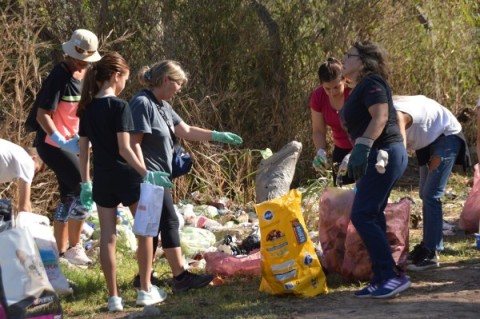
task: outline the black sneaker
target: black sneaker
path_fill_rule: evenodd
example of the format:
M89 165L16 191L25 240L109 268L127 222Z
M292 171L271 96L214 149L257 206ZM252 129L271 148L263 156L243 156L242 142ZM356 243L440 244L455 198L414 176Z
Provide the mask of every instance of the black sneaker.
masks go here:
M214 276L209 274L201 275L196 274L186 271L185 272L182 279L178 280L174 277L173 280L172 291L176 293L184 292L192 288L200 288L205 286L209 284L213 280Z
M150 279L152 285L158 286L162 286L165 284L160 279L156 277L156 273L153 271L152 271ZM134 278L132 284L134 288L140 289L140 277L138 273Z
M420 271L432 268L435 268L440 266L439 259L439 257L436 251L429 251L428 255L423 259L411 264L407 266L407 269L413 271Z
M429 252L429 250L423 245L423 241L419 244L415 245L412 251L408 254L407 258L407 262L410 263L416 263L426 258Z

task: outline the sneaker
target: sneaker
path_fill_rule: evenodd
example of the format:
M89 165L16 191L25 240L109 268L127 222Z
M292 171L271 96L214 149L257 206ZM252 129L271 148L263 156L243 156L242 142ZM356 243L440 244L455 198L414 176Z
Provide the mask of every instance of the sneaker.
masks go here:
M407 262L412 263L417 262L425 257L425 251L426 249L423 244L423 240L422 242L414 246L413 250L410 252L409 253L407 257Z
M440 266L439 259L439 257L436 251L429 251L427 255L423 259L411 264L407 266L407 269L413 271L420 271L432 268L435 268Z
M184 292L192 288L200 288L205 286L209 284L214 278L214 276L208 274L204 275L200 275L185 271L183 278L179 280L175 278L173 280L172 291L176 293Z
M153 269L151 273L150 280L151 284L156 286L160 286L164 284L160 279L156 277L156 272L154 272ZM140 281L140 277L138 273L134 278L132 284L134 288L140 289L141 288Z
M110 313L111 312L122 311L123 309L122 298L117 296L112 296L108 298L108 302L107 306Z
M162 302L167 298L167 294L165 291L154 285L152 285L149 290L150 291L138 290L137 295L136 304L142 306L147 306L155 304Z
M86 254L84 249L80 243L78 243L73 247L69 248L64 254L64 258L70 263L76 265L90 265L93 263L91 259L90 260Z
M371 293L371 297L376 298L388 298L393 297L409 288L411 285L409 278L403 275L401 276L397 276L387 280L377 289Z
M367 286L361 289L354 292L354 296L360 298L366 298L371 297L371 293L378 289L378 285L370 283Z

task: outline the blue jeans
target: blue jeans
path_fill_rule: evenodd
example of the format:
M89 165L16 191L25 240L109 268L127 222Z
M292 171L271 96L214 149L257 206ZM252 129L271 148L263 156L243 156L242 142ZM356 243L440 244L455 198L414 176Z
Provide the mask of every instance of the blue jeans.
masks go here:
M441 197L443 194L451 172L462 144L462 140L454 135L438 137L429 147L431 163L420 166L419 170L420 176L419 195L423 202L422 212L423 214L423 241L426 248L433 250L441 251L444 249L443 244L443 215ZM436 168L433 160L436 156L440 164Z
M388 152L389 158L385 173L383 174L378 173L375 167L378 150L373 148L369 155L368 165L366 175L361 178L357 183L357 191L353 202L351 218L352 222L363 241L371 259L373 270L373 275L371 283L378 284L395 276L394 262L386 233L386 223L384 211L388 201L389 196L395 184L403 174L407 166L408 160L407 154L403 143L395 143L381 149Z

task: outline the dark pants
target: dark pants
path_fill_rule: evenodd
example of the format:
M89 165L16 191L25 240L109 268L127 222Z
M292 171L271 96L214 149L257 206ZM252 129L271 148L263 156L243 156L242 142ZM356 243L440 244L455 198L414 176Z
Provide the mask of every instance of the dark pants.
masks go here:
M385 174L378 173L375 166L378 150L373 148L369 155L367 173L357 183L357 189L352 208L351 220L356 229L363 241L369 254L373 268L373 274L372 283L378 284L395 276L394 262L386 233L386 223L384 211L387 204L390 193L395 184L403 174L407 166L408 157L403 143L395 143L383 148L389 155L388 163Z
M174 207L173 200L170 189L165 188L164 194L162 211L160 223L159 228L159 233L161 234L162 246L164 248L173 248L180 247L179 225L179 221ZM154 253L158 245L158 236L153 236L153 245Z
M60 195L62 202L69 196L79 196L80 192L80 185L81 179L79 165L79 160L78 156L50 145L42 141L37 141L36 144L37 152L42 160L55 174L58 182Z

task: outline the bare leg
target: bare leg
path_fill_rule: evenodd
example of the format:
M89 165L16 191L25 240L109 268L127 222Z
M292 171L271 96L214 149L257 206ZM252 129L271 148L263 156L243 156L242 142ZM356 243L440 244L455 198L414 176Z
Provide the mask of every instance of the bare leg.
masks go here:
M175 277L179 275L185 270L184 267L184 262L182 254L181 247L177 247L173 248L170 248L164 249L165 257L166 257L172 271L173 276Z
M152 237L137 236L138 241L137 256L137 261L139 269L140 282L141 290L148 291L151 285L150 279L150 275L152 270L153 254L153 242ZM137 202L129 207L132 214L134 217L136 209Z
M70 247L73 247L80 242L80 237L84 221L80 221L70 218L68 222L68 238Z
M116 279L116 274L117 270L116 265L116 208L105 208L97 205L99 219L101 232L100 241L100 261L106 282L109 296L118 296L118 289Z
M67 250L68 246L68 240L67 242L68 232L68 223L64 222L56 221L55 220L53 224L54 228L54 235L59 253L63 253Z

